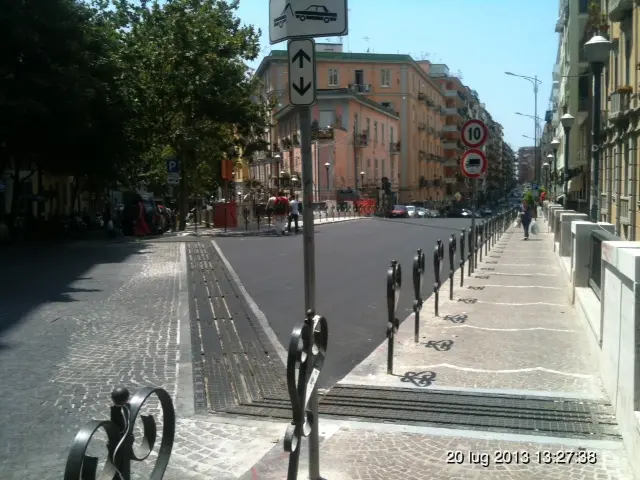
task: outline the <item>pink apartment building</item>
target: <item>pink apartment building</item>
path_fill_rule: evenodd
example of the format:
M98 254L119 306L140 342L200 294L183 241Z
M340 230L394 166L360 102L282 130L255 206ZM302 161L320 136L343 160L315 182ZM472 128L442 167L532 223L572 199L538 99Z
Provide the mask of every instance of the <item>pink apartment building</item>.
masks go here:
M384 176L388 177L400 202L423 201L440 201L444 199L443 169L446 156L442 131L447 119L443 114L447 104L446 93L429 74L426 68L416 62L408 55L357 53L342 53L340 45L316 44L318 102L313 117L317 121L321 139L316 140L314 145L315 173L314 184L319 195L327 186L325 164L329 163L329 187L368 189ZM296 116L289 109L287 86L287 51L276 50L265 57L255 73L263 82L262 96L275 100L278 105L273 114L273 126L268 134L272 150L256 160L252 168L252 177L264 182L281 168L290 175L301 170L296 142L300 139ZM336 122L330 133L324 132L331 122Z

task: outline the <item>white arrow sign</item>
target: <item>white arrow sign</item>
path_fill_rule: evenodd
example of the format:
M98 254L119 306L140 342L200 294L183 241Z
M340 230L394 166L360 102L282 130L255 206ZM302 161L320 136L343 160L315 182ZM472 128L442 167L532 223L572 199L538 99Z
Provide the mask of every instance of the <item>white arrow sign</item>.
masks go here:
M291 40L288 45L289 73L289 97L291 105L305 106L309 106L316 102L316 76L315 45L312 39Z
M269 29L270 43L273 44L290 39L316 37L345 36L348 32L348 15L347 0L270 0L269 7Z

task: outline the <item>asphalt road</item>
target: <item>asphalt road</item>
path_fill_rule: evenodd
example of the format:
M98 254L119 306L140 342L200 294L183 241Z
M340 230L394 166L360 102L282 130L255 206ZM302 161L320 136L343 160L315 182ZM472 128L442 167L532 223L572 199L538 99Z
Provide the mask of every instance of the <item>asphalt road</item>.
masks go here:
M391 260L397 260L402 267L403 286L397 315L402 322L411 312L413 299L412 272L413 257L419 247L426 253L425 298L429 296L434 282L432 253L437 240L442 239L446 246L451 233L459 235L461 228L468 228L470 221L466 219L368 219L316 227L316 308L318 313L326 317L329 323L329 350L319 383L322 389L333 385L370 354L385 339L386 325L386 272ZM266 316L282 345L287 348L292 327L304 319L303 248L302 236L221 238L216 241L240 278L244 286ZM445 248L445 265L442 270L445 277L448 272L448 253Z

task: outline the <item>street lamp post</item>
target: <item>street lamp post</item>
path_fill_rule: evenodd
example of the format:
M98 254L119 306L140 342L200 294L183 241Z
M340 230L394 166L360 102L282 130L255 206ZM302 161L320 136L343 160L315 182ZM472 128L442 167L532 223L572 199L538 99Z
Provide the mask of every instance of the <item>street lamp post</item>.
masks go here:
M284 181L286 174L287 173L283 170L281 170L279 176L279 181L278 190L282 189L284 186ZM277 193L279 193L278 191Z
M327 195L327 200L329 200L330 194L330 176L329 172L331 164L328 162L326 162L324 166L325 166L326 172Z
M585 55L590 64L593 76L593 82L594 88L592 110L592 171L590 199L590 216L592 222L597 223L599 215L598 209L599 205L599 169L600 151L601 103L601 76L604 65L608 60L612 45L610 41L602 36L598 35L594 35L584 46Z
M361 183L360 184L361 196L364 192L364 180L365 172L363 171L361 171L360 174Z
M290 194L293 196L295 192L294 191L294 186L295 184L298 180L296 176L292 176L290 180Z
M551 147L553 151L553 170L557 176L557 151L560 145L560 141L555 137L550 143ZM557 177L553 184L553 197L555 202L557 196Z
M276 172L279 172L280 170L280 166L281 158L282 158L280 154L277 154L273 157L276 161ZM279 173L276 177L275 184L276 182L276 188L280 189L280 182Z
M568 174L569 166L569 159L570 137L570 132L574 121L574 117L568 113L561 117L561 123L563 127L564 131L565 139L565 144L563 164L563 194L564 196L563 201L563 205L566 209L567 206L568 188L569 172Z
M547 156L548 162L545 162L543 165L545 172L545 188L548 193L549 190L550 170L551 163L549 162L552 162L553 156L554 155L550 154L548 155Z
M511 72L505 72L506 75L517 77L524 79L532 83L534 90L534 116L536 119L538 118L537 111L537 105L538 85L542 83L537 77L537 75L533 77L522 75L515 74ZM538 166L541 163L538 156L537 151L538 125L537 121L538 120L534 120L534 132L535 144L534 142L535 151L534 149L535 154L534 163L536 166L536 176L539 176Z

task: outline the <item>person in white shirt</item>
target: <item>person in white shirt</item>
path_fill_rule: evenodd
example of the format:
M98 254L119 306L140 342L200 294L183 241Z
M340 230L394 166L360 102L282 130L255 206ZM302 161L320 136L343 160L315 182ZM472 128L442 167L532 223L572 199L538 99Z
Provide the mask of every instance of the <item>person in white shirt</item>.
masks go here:
M287 231L291 234L291 224L293 220L295 229L295 234L298 234L299 230L299 221L300 207L300 203L296 195L291 195L289 205L290 207L288 221Z

